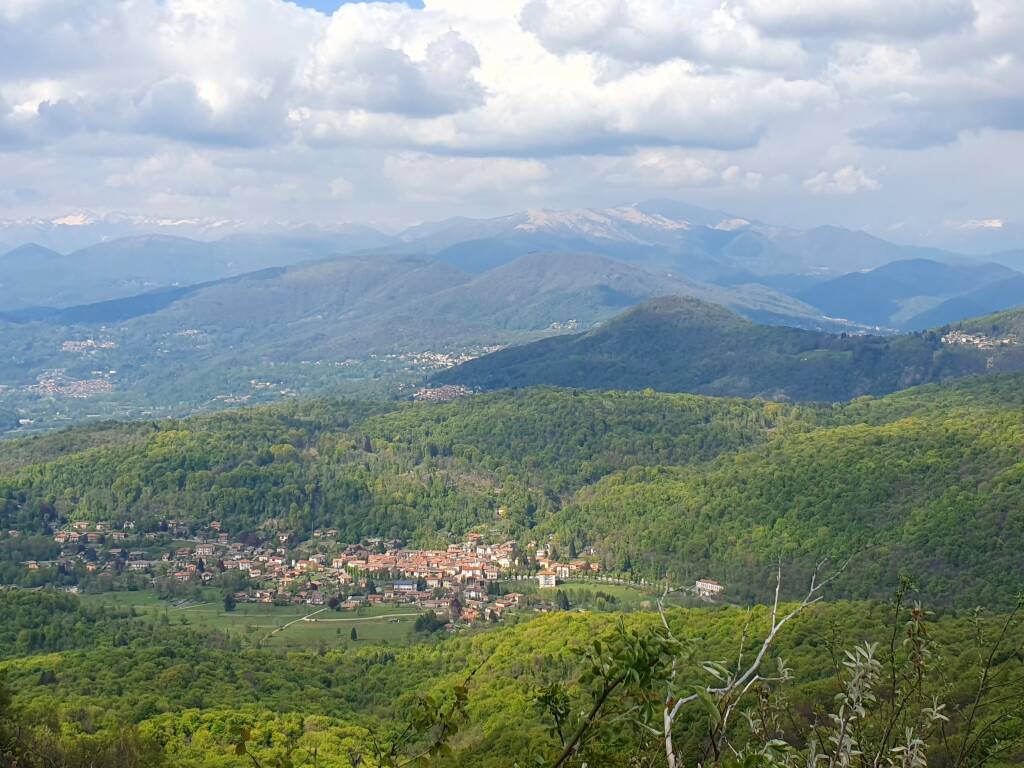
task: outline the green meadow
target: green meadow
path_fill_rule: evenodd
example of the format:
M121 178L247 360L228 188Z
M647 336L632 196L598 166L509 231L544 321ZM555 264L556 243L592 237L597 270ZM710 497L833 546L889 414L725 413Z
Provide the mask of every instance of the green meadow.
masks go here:
M203 590L202 599L185 601L159 599L153 591L115 592L81 596L84 602L122 608L133 608L140 617L166 615L171 626L178 625L211 628L245 638L249 643L290 649L333 648L377 643L406 644L413 639L415 621L421 609L408 605L370 606L354 611L335 611L325 606L294 605L282 606L239 602L233 611L224 611L220 590ZM356 628L357 640L351 641L351 630Z

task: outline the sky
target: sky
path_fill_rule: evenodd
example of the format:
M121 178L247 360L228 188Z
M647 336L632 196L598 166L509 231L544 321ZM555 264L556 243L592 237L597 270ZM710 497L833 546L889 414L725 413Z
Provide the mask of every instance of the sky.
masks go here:
M453 215L491 216L529 208L603 207L664 196L785 225L839 224L903 241L993 248L1017 245L1024 227L1024 3L1019 0L439 0L379 3L302 0L3 0L0 4L0 218L55 217L79 210L128 213L166 218L221 217L241 220L362 221L394 226Z

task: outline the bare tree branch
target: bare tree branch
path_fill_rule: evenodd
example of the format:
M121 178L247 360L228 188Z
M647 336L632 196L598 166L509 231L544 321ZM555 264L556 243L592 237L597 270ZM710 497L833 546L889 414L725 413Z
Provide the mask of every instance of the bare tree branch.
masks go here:
M744 626L744 637L741 641L739 659L735 672L723 686L706 688L705 692L723 702L722 727L717 737L712 733L712 747L718 755L722 746L728 719L737 704L753 685L766 679L757 674L781 629L794 618L823 598L822 591L844 571L852 558L848 559L827 578L821 579L821 573L828 559L818 561L812 573L808 590L800 603L780 618L781 592L783 572L781 557L776 567L776 582L770 614L770 626L753 661L744 669L742 664L743 648L747 628ZM697 692L673 700L671 682L663 713L662 734L668 768L677 768L678 762L674 750L672 733L676 720L681 709L699 699L701 694ZM668 630L668 624L664 608L664 601L670 591L668 586L658 602L662 623Z

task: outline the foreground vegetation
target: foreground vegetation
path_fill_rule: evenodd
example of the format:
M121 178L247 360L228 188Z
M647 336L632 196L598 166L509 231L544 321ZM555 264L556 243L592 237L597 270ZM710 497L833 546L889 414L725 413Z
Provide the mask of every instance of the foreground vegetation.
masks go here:
M8 443L0 462L0 580L18 587L0 593L0 764L28 768L132 766L383 768L387 766L717 766L963 768L1024 762L1024 632L1019 621L1024 517L1024 375L981 377L828 407L677 395L545 389L494 393L436 405L323 400L171 421L98 426ZM553 560L589 553L607 570L671 588L708 575L726 582L728 607L695 609L602 585L567 585L552 604L560 609L449 637L436 618L327 613L331 621L303 621L313 608L220 603L219 590L157 600L135 574L123 574L122 592L78 596L34 587L60 585L99 590L83 569L27 568L24 560L47 561L62 552L51 527L78 519L134 524L134 532L162 531L171 517L196 531L215 520L238 541L259 541L288 532L298 543L329 527L343 543L375 535L440 546L469 531L548 546ZM804 586L823 556L839 566L824 590ZM781 605L770 607L780 561L785 572ZM86 542L65 559L88 558Z
M666 609L664 628L659 613L603 614L563 612L465 637L398 648L370 644L300 652L243 646L229 634L89 604L64 594L15 592L0 595L0 674L6 694L0 697L0 754L9 766L129 765L226 766L263 765L376 766L409 764L419 755L428 766L591 765L665 765L664 743L642 723L661 729L660 703L668 684L682 693L722 686L716 681L735 667L738 649L752 660L772 624L769 609ZM760 750L769 731L777 763L796 758L828 730L836 695L849 695L852 674L868 675L871 695L855 733L861 744L881 736L871 730L893 713L884 710L900 701L908 727L941 705L937 727L919 731L915 754L935 765L1013 764L1024 758L1020 745L1024 631L1015 617L952 612L933 615L917 608L903 592L896 603L815 603L783 627L757 670L759 677L730 711L729 741L741 756ZM705 754L722 726L721 699L713 697L679 715L672 727L674 748L685 764L731 762L725 755ZM51 638L33 651L21 643L27 632ZM872 662L858 672L849 662L870 647ZM825 740L814 747L831 759L843 750ZM629 679L605 694L610 679L632 668ZM898 748L906 738L902 728L887 741Z

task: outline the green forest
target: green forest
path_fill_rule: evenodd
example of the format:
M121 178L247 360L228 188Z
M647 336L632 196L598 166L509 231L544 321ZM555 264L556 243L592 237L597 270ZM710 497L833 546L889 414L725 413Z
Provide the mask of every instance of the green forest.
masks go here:
M266 537L268 520L302 540L319 527L335 528L341 542L382 535L433 547L473 530L511 537L523 543L545 536L564 554L591 547L606 570L677 583L708 574L729 583L732 594L744 602L766 598L765 574L779 558L802 574L820 557L854 558L837 587L842 597L880 597L903 572L912 573L930 600L957 605L1007 605L1024 586L1019 552L1013 543L1024 533L1022 494L1024 443L1021 374L972 378L839 405L795 405L685 395L548 389L510 390L436 404L325 399L170 421L125 425L105 424L6 443L0 466L0 527L24 534L0 543L0 579L17 584L26 575L20 561L54 555L45 527L64 519L134 521L140 530L155 530L170 517L198 526L217 520L235 536Z
M571 711L587 707L595 689L586 671L593 657L626 637L637 643L661 630L658 613L610 614L565 611L474 635L391 649L379 646L345 651L282 653L243 644L237 637L191 628L165 613L145 620L129 614L89 609L76 598L45 593L0 593L0 750L21 765L176 766L312 765L346 767L414 764L416 755L429 755L417 764L444 766L552 765L561 750L557 712L568 730ZM954 759L963 752L964 719L973 715L982 670L999 689L990 706L976 714L984 731L961 764L1011 764L1024 756L1013 737L1022 724L1020 699L1012 700L1024 672L1023 633L1015 618L967 611L931 614L905 602L837 602L812 605L781 633L766 665L792 669L784 684L764 682L760 697L785 697L789 738L807 738L817 711L827 707L844 683L843 650L867 641L880 643L879 659L902 671L907 664L922 676L914 695L930 707L935 696L947 703L947 734L931 732L927 747ZM692 664L679 670L691 687L730 662L739 647L752 654L770 620L768 609L667 609L667 628L686 640ZM607 720L595 722L573 764L621 766L658 763L659 745L612 714L635 697L624 689L609 698ZM713 713L700 709L679 722L676 742L681 754L697 760ZM736 734L737 745L757 739L747 726ZM447 729L443 749L431 750L439 729ZM422 715L424 706L432 706L433 720ZM653 675L645 682L655 688L661 679ZM437 712L453 716L446 726Z
M0 467L0 724L0 757L17 768L130 766L380 768L402 766L664 766L670 751L674 765L857 765L873 749L872 766L947 766L1014 765L1024 759L1024 632L1019 621L1024 525L1024 374L969 378L841 404L793 404L675 394L546 388L500 391L437 404L326 398L167 421L98 424L5 443ZM337 640L299 647L269 644L242 623L203 624L176 609L193 588L161 582L148 610L84 599L52 587L97 587L82 570L26 569L25 562L59 555L51 530L78 519L160 533L171 519L193 531L217 522L239 540L260 541L284 531L301 542L327 526L349 543L376 536L439 548L474 531L492 540L545 541L555 557L587 552L610 574L651 584L647 595L626 605L609 593L563 588L547 612L524 612L449 635L434 614L407 619L412 641L364 640L354 624L325 635ZM657 594L690 585L702 576L728 584L728 600L716 608L658 607ZM226 573L212 583L225 586L224 612L236 609ZM146 589L143 577L124 575L119 589ZM771 608L779 570L781 604Z
M380 535L432 547L474 530L491 530L524 543L546 536L564 553L592 547L606 569L679 583L714 574L742 601L766 598L764 572L779 558L802 573L820 556L854 559L839 586L844 597L880 597L903 570L913 573L931 599L958 604L1007 604L1024 586L1020 550L1013 545L1024 533L1024 414L1021 375L976 378L828 407L657 393L546 389L510 390L437 404L324 399L174 421L125 425L107 424L6 443L0 466L0 528L21 530L25 536L0 542L0 578L13 583L26 574L19 561L53 555L46 527L61 519L132 520L144 531L173 516L201 526L216 518L234 535L260 538L268 520L302 540L318 527L335 527L342 542Z

